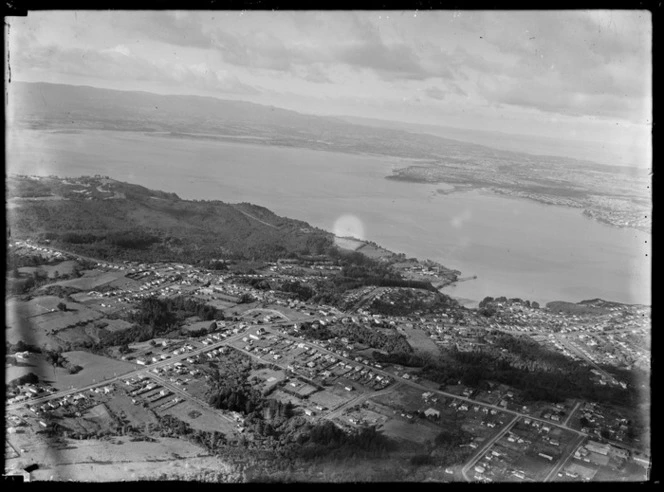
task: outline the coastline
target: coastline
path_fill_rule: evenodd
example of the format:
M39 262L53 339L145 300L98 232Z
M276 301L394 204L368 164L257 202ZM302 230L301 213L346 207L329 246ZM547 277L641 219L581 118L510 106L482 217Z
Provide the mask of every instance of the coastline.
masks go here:
M589 208L589 204L575 201L571 199L559 197L550 197L525 191L498 187L494 185L451 183L445 181L431 180L424 178L399 174L385 175L386 179L411 183L434 185L446 185L452 189L436 189L436 193L444 196L476 190L487 190L497 195L515 198L521 198L533 201L541 204L576 209L583 209L582 214L589 219L613 227L625 229L633 229L648 234L652 234L652 227L642 223L632 224L622 217L612 219L605 216L606 210Z

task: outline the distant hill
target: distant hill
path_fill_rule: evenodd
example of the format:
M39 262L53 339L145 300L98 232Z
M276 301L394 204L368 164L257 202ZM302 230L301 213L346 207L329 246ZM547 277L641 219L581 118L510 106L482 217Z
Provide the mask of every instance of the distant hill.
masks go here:
M178 261L192 263L217 258L273 260L295 254L322 254L333 245L332 235L301 221L280 217L265 208L247 203L230 204L219 201L186 201L174 194L161 192L99 176L63 179L52 177L35 178L10 175L7 181L7 222L12 238L48 239L52 245L96 258L143 261Z
M431 135L417 134L397 129L382 128L350 123L338 118L302 114L293 111L241 101L225 100L209 97L182 95L160 95L144 92L111 90L83 86L43 83L12 82L8 89L7 113L13 125L38 129L95 129L154 132L168 132L189 137L225 139L234 137L255 138L259 143L356 153L367 153L400 157L435 160L445 155L462 153L469 156L484 156L488 153L512 154L481 146Z

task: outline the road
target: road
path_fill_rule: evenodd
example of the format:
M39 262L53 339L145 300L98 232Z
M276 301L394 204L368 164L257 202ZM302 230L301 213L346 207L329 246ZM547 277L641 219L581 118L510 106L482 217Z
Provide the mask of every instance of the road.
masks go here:
M611 375L604 370L592 360L587 356L574 344L570 341L563 335L557 335L556 337L567 349L576 353L580 357L584 360L588 362L592 367L598 371L608 380L613 382L617 382L614 376Z
M248 217L274 229L279 229L278 227L274 225L264 221L242 210L238 208L234 205L231 205L234 209Z
M424 392L430 391L446 397L464 401L470 404L475 404L519 417L526 417L568 430L579 435L586 435L585 433L567 426L566 422L562 424L552 422L548 420L472 399L440 390L436 390L409 380L402 380L402 383ZM8 410L31 404L38 403L99 386L117 380L120 376L84 387L60 392L45 397L24 401L7 407ZM229 344L243 335L239 334L214 344L150 365L149 369L170 364L176 361ZM357 365L358 363L330 351L311 341L307 341L308 344L314 346L320 351L351 364ZM394 375L386 371L371 367L371 371L395 379ZM281 336L301 343L302 339L279 332ZM124 374L123 377L129 377L133 374L137 374L146 369L140 369ZM64 253L94 261L98 260L62 251ZM260 325L267 330L273 325ZM251 352L242 352L255 357ZM252 216L255 220L261 220ZM49 248L56 251L56 248ZM251 215L242 211L246 215Z
M576 402L575 406L573 408L569 413L563 423L564 426L567 426L569 421L575 412L577 411L581 404L581 402Z
M251 309L246 311L242 313L243 316L253 312L259 311L260 312L268 312L276 315L284 319L289 322L292 321L292 320L278 310L265 308L253 308Z
M482 445L462 468L461 472L463 477L467 481L473 481L468 477L467 473L475 464L491 447L496 442L506 434L521 416L515 415L512 420L508 423L488 441Z
M159 375L152 373L149 376L161 385L169 389L174 393L179 395L186 400L191 400L199 404L205 409L212 411L222 418L230 423L235 427L237 425L235 421L223 412L211 406L206 402L190 394L183 389L178 387Z
M408 385L423 392L431 392L451 398L464 401L470 404L475 405L475 404L519 417L524 417L539 421L543 423L570 431L580 435L588 435L578 430L574 429L560 423L553 422L547 419L516 411L466 397L450 393L437 389L433 389L410 380L401 379L400 382L405 385ZM359 363L343 357L335 353L328 350L312 341L307 341L308 344L313 346L321 352L324 352L333 356L339 360L342 360L349 364L357 365ZM395 375L384 370L371 367L372 372L387 376L391 379L396 379ZM303 340L283 333L278 333L284 337L299 342Z
M98 383L94 383L81 388L67 390L13 404L6 407L7 411L23 408L27 405L40 404L44 402L114 382L121 378L131 377L144 371L171 364L180 360L229 344L244 336L240 333L221 341L153 364L147 367L137 369L103 381ZM584 432L568 427L566 423L560 424L544 419L469 398L439 390L434 389L409 380L401 380L402 384L408 385L423 392L430 391L446 397L464 401L470 404L474 404L518 417L526 417L568 430L577 434L586 436ZM310 345L316 347L320 352L328 354L348 364L357 365L357 362L330 351L311 341L306 341ZM372 372L395 379L394 374L377 368L371 367ZM278 331L278 335L301 343L302 339ZM275 326L269 325L260 325L272 333ZM264 361L253 354L240 349L243 353ZM279 363L275 365L284 368Z
M332 420L342 415L345 410L354 406L361 404L368 399L378 397L382 395L387 394L397 389L401 386L400 382L397 383L377 392L367 393L362 394L331 411L320 416L329 420Z
M584 441L585 437L583 436L576 436L576 439L570 448L567 454L564 459L560 458L558 462L544 479L543 482L550 481L555 478L558 472L564 467L580 444Z
M363 295L361 297L352 307L347 310L347 314L356 313L358 310L371 302L376 294L376 290L380 287L372 287L369 291Z
M229 344L245 335L243 333L239 333L213 344L163 360L147 366L138 366L136 370L126 372L108 379L81 387L61 391L40 397L29 399L6 406L6 411L13 411L23 408L27 405L38 405L48 401L81 392L101 386L107 385L120 379L124 379L134 377L153 369L169 365L182 360L211 350Z

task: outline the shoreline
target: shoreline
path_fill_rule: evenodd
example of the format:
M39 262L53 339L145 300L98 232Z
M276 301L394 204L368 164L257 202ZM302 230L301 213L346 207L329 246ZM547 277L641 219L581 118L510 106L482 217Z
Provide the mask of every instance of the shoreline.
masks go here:
M482 191L489 191L495 195L512 198L519 198L545 205L575 209L582 209L582 215L587 218L601 224L620 229L631 229L648 234L652 235L652 228L644 225L635 224L627 224L611 220L605 217L602 209L593 209L588 207L588 204L574 201L567 198L548 198L544 196L540 196L534 195L527 191L514 190L497 187L494 185L455 183L455 184L445 181L429 180L422 178L398 174L393 174L384 177L386 179L404 182L431 185L444 185L453 187L449 190L441 189L436 189L434 193L444 196L477 190Z

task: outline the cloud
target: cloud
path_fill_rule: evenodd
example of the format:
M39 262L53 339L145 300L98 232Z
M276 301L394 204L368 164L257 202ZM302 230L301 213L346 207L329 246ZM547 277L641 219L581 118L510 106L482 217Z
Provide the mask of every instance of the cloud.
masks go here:
M425 94L429 97L433 99L439 100L443 100L448 94L437 87L430 87L425 90Z
M379 30L374 25L354 14L350 26L353 40L344 45L337 47L332 51L332 55L336 62L343 63L355 68L373 70L382 78L386 80L402 79L413 80L423 80L437 75L422 64L420 56L408 45L402 42L395 42L387 43L382 40Z
M125 81L145 81L170 85L174 84L223 93L246 94L257 94L261 91L242 82L235 76L225 71L216 69L207 64L170 63L143 58L135 55L123 44L114 48L99 51L88 49L63 49L57 46L51 46L34 49L22 55L17 62L16 68L18 72L22 70L36 70L85 76L93 76L98 78Z
M561 114L575 116L593 116L605 118L618 118L636 122L640 122L649 117L649 107L652 103L650 98L630 97L620 96L603 92L591 92L580 90L555 90L552 84L548 84L544 81L531 80L529 81L507 80L500 83L489 85L480 83L480 92L489 102L538 110L542 112Z
M489 65L484 70L480 64L465 63L481 74L480 92L490 101L557 113L619 118L639 122L647 112L652 92L648 24L630 13L604 11L600 14L581 12L551 12L542 14L524 13L502 14L490 21L482 16L478 20L480 25L487 25L486 41L502 55L513 58L514 62L505 62L502 70L497 71Z
M316 65L311 65L302 69L302 77L306 80L313 83L333 83L332 79L328 76L320 66Z
M437 100L443 100L452 95L467 96L467 93L464 91L457 85L453 83L448 83L443 86L446 89L444 90L439 86L432 86L425 89L424 92L429 98Z
M177 46L199 48L211 48L213 41L211 33L206 30L205 25L197 14L179 11L175 12L161 11L139 12L120 12L109 16L111 27L131 34L135 34L143 38L147 36L150 39Z

